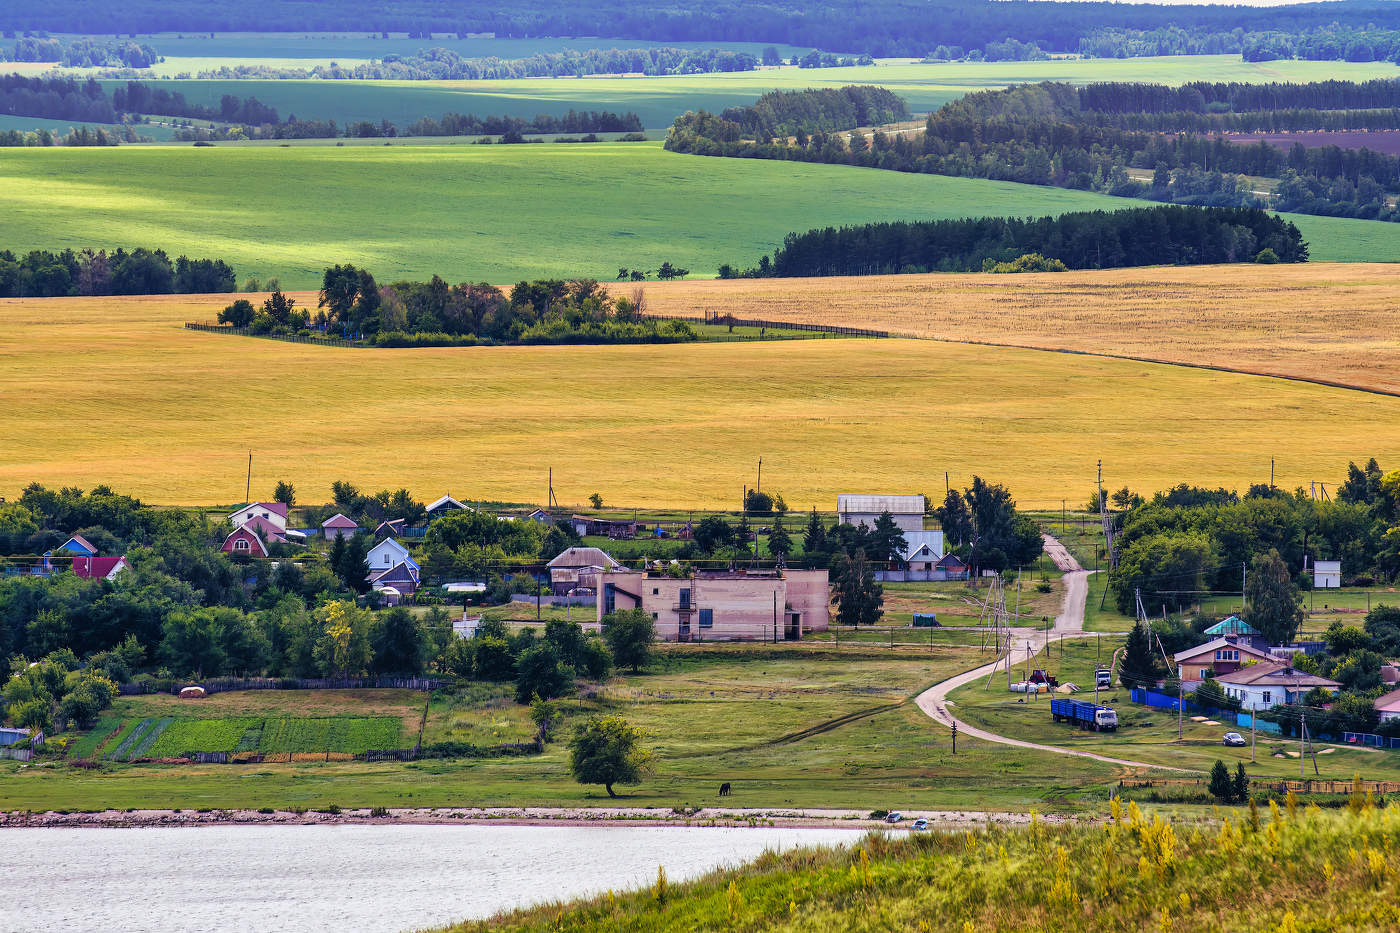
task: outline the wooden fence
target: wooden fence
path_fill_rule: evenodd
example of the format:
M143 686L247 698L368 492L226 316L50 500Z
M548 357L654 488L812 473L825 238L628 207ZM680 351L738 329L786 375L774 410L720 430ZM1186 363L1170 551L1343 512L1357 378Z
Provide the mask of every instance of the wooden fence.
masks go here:
M270 334L253 332L251 328L244 328L204 322L185 322L184 327L190 330L276 340L296 343L340 347L364 347L369 345L362 342L351 341L340 338L311 336Z
M23 762L27 762L31 760L34 752L30 749L19 749L4 747L0 747L0 759L15 760Z
M707 311L703 317L646 315L651 320L674 320L692 323L712 325L754 327L766 329L805 331L832 335L877 338L890 338L894 335L887 331L862 328L789 321L784 322L767 320L731 318L728 316Z
M1319 779L1305 780L1270 780L1251 778L1250 789L1269 790L1283 795L1290 790L1300 794L1351 794L1354 789L1353 781L1323 780ZM1119 783L1122 788L1198 789L1201 793L1208 793L1209 781L1205 779L1125 779ZM1369 791L1374 794L1389 794L1400 793L1400 781L1361 781L1359 787L1362 792Z
M136 695L168 692L177 696L183 687L200 686L209 694L246 690L319 690L342 689L407 689L429 692L446 686L449 682L442 678L381 676L354 678L236 678L226 677L203 680L188 680L176 681L167 689L152 683L138 681L119 685L121 695Z

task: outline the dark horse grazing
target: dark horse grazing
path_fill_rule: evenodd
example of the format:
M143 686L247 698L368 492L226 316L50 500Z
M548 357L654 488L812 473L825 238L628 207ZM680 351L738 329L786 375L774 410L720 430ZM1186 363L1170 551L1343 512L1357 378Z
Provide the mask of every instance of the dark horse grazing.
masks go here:
M723 797L731 795L731 786L730 782L725 782L720 785L719 796Z

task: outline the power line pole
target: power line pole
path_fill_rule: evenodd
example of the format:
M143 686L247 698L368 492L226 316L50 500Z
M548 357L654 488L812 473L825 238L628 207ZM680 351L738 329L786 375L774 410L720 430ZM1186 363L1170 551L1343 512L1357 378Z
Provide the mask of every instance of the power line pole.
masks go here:
M1306 732L1306 708L1300 705L1300 742L1299 746L1300 756L1300 780L1304 780L1304 769L1306 754L1304 743Z
M245 487L245 505L251 503L250 494L251 482L252 452L250 449L248 457L247 479Z

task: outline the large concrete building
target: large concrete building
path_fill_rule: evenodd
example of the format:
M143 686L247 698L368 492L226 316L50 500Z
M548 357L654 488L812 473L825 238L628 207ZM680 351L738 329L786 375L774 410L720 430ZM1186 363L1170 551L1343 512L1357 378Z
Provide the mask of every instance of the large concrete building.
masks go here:
M923 531L924 500L922 495L838 495L837 513L839 522L858 525L863 522L873 529L876 520L884 512L889 512L900 529L905 533Z
M730 640L797 640L805 633L828 630L830 600L827 570L770 570L698 571L683 577L672 576L666 569L643 571L605 571L597 574L597 621L610 611L640 608L651 615L659 638L669 641Z

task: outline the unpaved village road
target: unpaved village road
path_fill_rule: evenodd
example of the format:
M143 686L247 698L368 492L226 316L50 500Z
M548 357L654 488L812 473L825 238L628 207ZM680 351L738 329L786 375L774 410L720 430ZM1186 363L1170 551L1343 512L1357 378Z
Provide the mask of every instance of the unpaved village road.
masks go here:
M1172 768L1143 762L1105 756L1090 752L1034 743L995 734L968 724L957 718L948 710L947 697L953 691L976 680L987 678L1005 660L991 663L955 676L935 685L916 697L916 702L921 711L936 721L950 728L955 724L960 734L996 743L1091 759L1112 764L1190 773L1187 769ZM1025 650L1035 653L1043 649L1052 636L1082 634L1088 587L1089 572L1082 568L1061 542L1048 535L1043 535L1046 553L1064 574L1065 593L1060 612L1051 630L1033 629L1013 629L1011 640L1013 656Z

